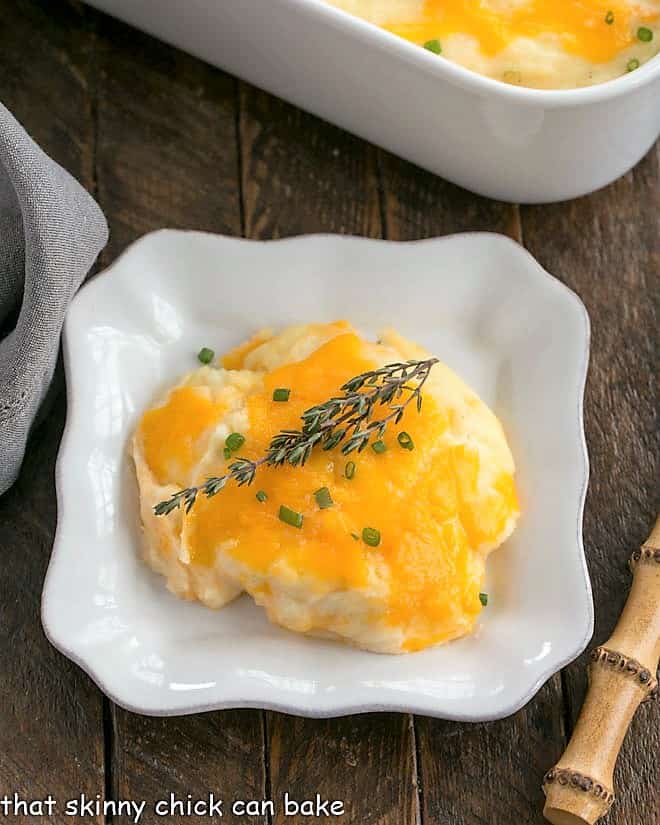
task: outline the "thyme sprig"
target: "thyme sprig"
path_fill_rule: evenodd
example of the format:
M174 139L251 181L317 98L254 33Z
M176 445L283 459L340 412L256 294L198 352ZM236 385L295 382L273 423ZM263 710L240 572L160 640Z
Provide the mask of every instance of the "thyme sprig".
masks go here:
M316 446L328 451L342 444L341 451L344 455L363 451L372 439L381 440L389 424L399 424L407 408L413 401L419 413L422 407L422 389L437 358L394 363L353 377L340 388L343 394L336 396L303 412L301 430L284 430L273 437L265 455L256 461L240 457L228 465L226 475L208 478L203 484L181 490L154 506L156 516L166 515L183 506L188 513L201 493L210 498L219 493L231 479L239 486L252 484L258 468L264 464L277 467L288 463L293 466L304 465ZM376 409L383 406L390 411L381 418L374 418Z

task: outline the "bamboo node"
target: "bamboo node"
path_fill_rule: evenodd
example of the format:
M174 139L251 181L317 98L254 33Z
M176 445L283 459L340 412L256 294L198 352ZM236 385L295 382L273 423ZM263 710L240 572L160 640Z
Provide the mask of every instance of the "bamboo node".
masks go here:
M590 793L605 802L608 808L611 806L614 800L614 794L612 790L588 776L570 768L566 768L554 767L545 774L543 781L543 791L547 795L546 786L556 783L562 786L569 786L574 789L584 793Z
M628 563L631 570L633 573L638 563L660 564L660 549L645 545L639 550L633 552Z
M633 658L607 648L603 646L598 646L591 653L592 668L596 663L621 672L627 676L634 679L649 696L657 694L658 682L649 669Z

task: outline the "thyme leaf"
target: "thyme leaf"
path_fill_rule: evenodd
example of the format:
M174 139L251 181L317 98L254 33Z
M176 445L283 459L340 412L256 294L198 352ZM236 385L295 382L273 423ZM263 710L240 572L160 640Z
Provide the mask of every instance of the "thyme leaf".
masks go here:
M389 424L399 424L409 404L413 403L419 413L422 406L422 389L437 358L394 363L353 377L340 388L342 393L304 411L301 416L302 426L297 430L283 430L273 437L265 455L256 461L245 458L237 458L228 466L226 475L208 478L203 484L178 491L154 507L156 516L167 515L182 507L189 513L200 494L210 498L217 495L230 480L241 486L252 484L259 467L265 464L276 467L286 465L303 466L317 446L329 451L341 445L341 453L346 456L354 452L362 452L370 443L381 441ZM376 417L380 408L384 408L382 417Z

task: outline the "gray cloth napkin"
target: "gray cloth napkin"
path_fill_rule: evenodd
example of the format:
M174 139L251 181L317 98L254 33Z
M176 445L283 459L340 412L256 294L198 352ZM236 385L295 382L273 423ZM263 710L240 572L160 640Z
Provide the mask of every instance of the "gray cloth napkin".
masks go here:
M23 457L29 431L52 378L57 358L64 316L70 302L108 238L107 223L97 204L78 182L39 148L5 107L0 104L0 330L8 328L17 312L17 323L0 341L0 495L16 480Z

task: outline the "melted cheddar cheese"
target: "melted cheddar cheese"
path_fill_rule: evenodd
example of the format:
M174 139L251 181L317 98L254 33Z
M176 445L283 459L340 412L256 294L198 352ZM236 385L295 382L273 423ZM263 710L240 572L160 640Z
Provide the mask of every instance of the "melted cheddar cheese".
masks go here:
M144 415L141 427L142 443L145 459L158 483L165 484L173 481L183 486L193 467L203 455L202 441L204 436L215 424L222 411L222 405L210 399L207 393L197 388L184 386L174 390L164 405L150 410Z
M660 35L660 0L476 0L329 0L332 4L377 24L395 34L420 45L438 40L444 56L478 72L510 83L547 88L568 88L602 82L622 74L657 54Z
M254 485L241 487L231 482L214 498L200 497L190 512L156 518L149 509L179 486L222 474L233 458L224 459L221 448L228 433L239 430L247 439L239 455L255 460L264 455L273 436L282 430L298 428L303 411L338 394L350 377L393 361L424 357L423 351L391 332L382 344L367 343L345 323L290 328L277 336L264 332L223 358L224 369L201 368L168 394L163 403L145 412L132 445L140 483L147 560L166 575L174 592L215 606L244 589L266 609L271 620L296 631L344 638L366 648L386 652L413 651L469 633L479 613L486 557L512 531L518 512L512 459L498 420L452 371L440 363L433 369L424 390L424 402L420 414L411 404L399 425L385 434L388 450L380 455L370 449L350 457L358 467L352 480L345 477L347 459L339 449L314 451L305 466L260 467ZM281 503L304 516L301 530L277 518ZM382 540L375 549L359 539L364 527L378 528ZM324 486L330 490L334 506L320 510L313 493ZM403 429L411 436L416 449L404 450L395 437ZM273 391L280 387L292 388L288 403L273 401ZM256 499L258 489L268 494L266 502Z

